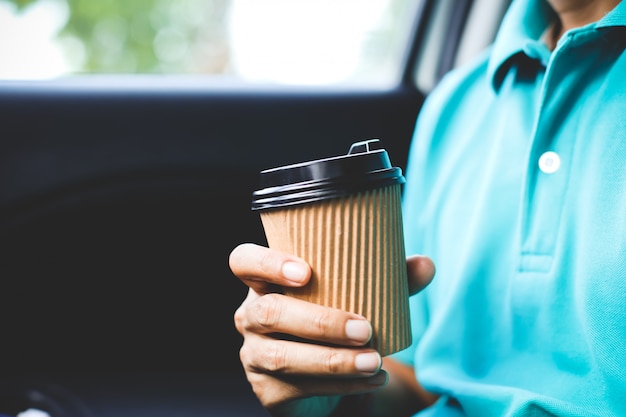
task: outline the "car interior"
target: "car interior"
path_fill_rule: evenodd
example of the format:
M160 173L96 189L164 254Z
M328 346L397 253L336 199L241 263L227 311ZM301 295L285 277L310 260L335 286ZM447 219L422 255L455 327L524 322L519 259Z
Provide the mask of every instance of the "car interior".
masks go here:
M228 253L241 242L266 243L258 214L251 210L251 197L261 169L346 153L353 142L379 137L394 164L404 169L416 118L425 97L447 72L468 60L490 44L509 2L480 0L425 0L416 2L414 25L397 85L387 88L362 86L330 87L247 85L196 76L126 75L95 75L39 81L0 81L0 372L0 417L15 417L27 410L45 411L44 417L205 416L266 416L246 379L238 357L242 339L234 327L233 313L247 294L247 287L228 270Z

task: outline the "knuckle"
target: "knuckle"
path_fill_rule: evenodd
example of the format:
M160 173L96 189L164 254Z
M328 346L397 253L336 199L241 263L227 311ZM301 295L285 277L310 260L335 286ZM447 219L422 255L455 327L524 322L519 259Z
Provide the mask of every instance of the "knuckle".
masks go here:
M244 366L244 368L247 368L250 363L252 362L251 353L254 350L249 349L245 343L244 343L239 350L239 355L240 361Z
M325 364L326 371L331 374L336 374L342 372L344 368L345 358L339 351L332 349L327 350L322 359L321 363Z
M272 378L263 372L259 373L247 365L245 365L244 368L246 373L246 377L255 395L264 406L268 406L273 403L277 402L278 398L276 398L275 387L275 383Z
M287 353L282 344L278 343L273 343L264 350L261 359L261 363L256 364L257 368L262 368L267 371L271 373L281 373L285 372L287 365Z
M331 327L333 321L331 315L329 311L321 311L313 317L313 325L316 331L320 336L324 337L329 335Z
M265 408L269 409L281 404L290 398L290 389L281 385L281 384L271 380L264 379L257 382L256 381L251 383L254 393Z
M260 342L252 344L245 341L239 350L239 358L245 369L253 371L253 373L268 374L279 374L284 372L287 367L287 358L288 354L285 345L275 340L271 342Z
M281 306L278 296L275 294L267 294L256 301L251 307L252 312L259 326L266 329L272 329L280 322Z
M243 334L245 329L247 320L246 319L246 312L244 307L242 306L241 306L235 311L234 316L234 321L235 327L240 334Z

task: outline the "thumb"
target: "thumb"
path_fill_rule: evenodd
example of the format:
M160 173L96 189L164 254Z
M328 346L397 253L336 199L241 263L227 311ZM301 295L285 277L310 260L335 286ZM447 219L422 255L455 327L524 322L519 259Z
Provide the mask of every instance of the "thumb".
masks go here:
M432 280L435 274L435 266L432 260L426 256L418 255L412 255L407 258L407 270L409 285L409 293L412 295L420 291L428 285Z

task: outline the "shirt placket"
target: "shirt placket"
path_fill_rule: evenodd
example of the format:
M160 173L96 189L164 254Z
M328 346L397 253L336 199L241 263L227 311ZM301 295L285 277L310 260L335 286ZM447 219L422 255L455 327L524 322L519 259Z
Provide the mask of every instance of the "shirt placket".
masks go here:
M565 62L561 57L567 46L567 41L556 50L548 63L541 87L540 102L539 109L532 135L523 197L524 201L521 223L521 238L519 272L546 273L550 271L555 254L555 249L560 227L560 220L568 185L568 173L575 139L562 130L568 128L561 125L560 112L562 105L563 92L557 90L564 88L561 79L566 70L563 66ZM568 129L571 135L573 131Z

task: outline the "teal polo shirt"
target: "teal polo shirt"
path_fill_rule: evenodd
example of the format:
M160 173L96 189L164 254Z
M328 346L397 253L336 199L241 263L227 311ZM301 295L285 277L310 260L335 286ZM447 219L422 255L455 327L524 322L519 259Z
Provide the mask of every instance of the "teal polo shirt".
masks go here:
M555 14L544 0L514 0L491 48L475 62L449 73L427 99L418 118L407 167L403 206L407 254L421 253L433 258L438 271L432 284L411 299L414 345L393 357L414 366L418 380L429 390L443 395L438 403L418 416L626 416L626 53L626 5L624 1L598 22L567 32L551 52L540 39Z

